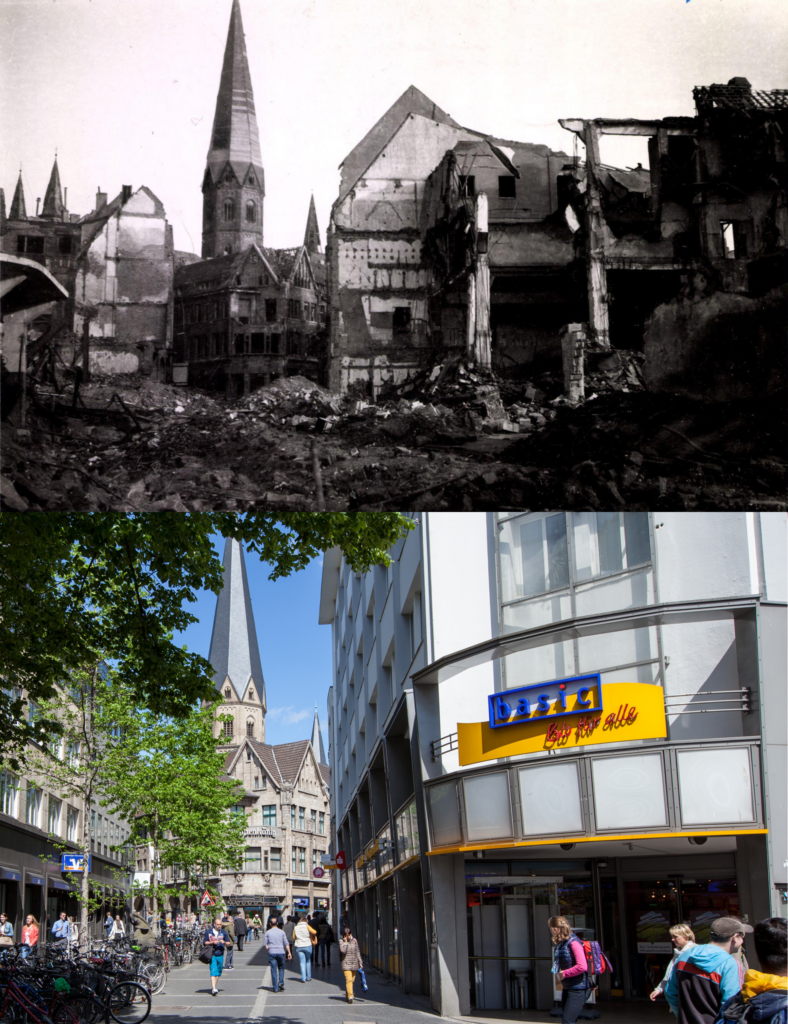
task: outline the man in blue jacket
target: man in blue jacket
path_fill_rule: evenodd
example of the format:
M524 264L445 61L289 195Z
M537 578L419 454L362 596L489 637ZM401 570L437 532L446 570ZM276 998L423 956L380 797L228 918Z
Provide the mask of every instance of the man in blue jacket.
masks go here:
M731 917L723 917L712 922L709 944L693 946L682 953L676 963L665 991L665 995L680 1024L714 1024L722 1005L740 991L739 968L732 955L742 947L746 933L754 932L751 926Z

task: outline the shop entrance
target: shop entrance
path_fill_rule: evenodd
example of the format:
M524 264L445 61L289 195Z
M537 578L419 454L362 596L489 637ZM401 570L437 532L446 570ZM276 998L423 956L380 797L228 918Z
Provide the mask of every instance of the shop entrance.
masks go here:
M491 884L492 878L467 887L467 902L471 992L471 1003L478 1009L527 1009L552 1004L551 950L547 922L550 915L558 912L558 883L553 881L523 879L507 878L505 884Z

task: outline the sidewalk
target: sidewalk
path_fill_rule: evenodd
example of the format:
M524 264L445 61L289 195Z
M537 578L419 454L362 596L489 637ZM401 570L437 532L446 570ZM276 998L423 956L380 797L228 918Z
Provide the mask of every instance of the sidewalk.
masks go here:
M146 1024L174 1024L173 1018L181 1017L195 1023L215 1024L218 1019L237 1024L264 1019L275 1024L342 1024L347 1021L356 1024L433 1024L440 1019L430 1012L426 998L402 994L397 985L384 981L373 971L367 971L369 991L364 994L360 978L356 979L354 1003L350 1005L345 1002L344 977L338 963L338 947L333 945L331 967L313 967L313 980L305 985L301 981L297 958L286 962L285 992L272 993L268 959L261 940L246 944L242 953L234 952L234 971L224 972L219 982L219 996L212 998L208 967L196 961L169 974L164 992L154 998L151 1014Z

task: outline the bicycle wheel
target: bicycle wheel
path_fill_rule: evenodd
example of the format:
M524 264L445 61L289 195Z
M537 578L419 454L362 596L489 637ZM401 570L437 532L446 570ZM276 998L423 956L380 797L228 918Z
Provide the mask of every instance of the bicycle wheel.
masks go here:
M135 982L122 982L111 989L108 995L107 1005L111 1016L118 1024L141 1024L147 1019L151 1009L151 997L149 992L141 985Z
M98 1024L105 1015L105 1008L101 1001L92 996L82 995L64 997L54 1005L50 1015L54 1024Z

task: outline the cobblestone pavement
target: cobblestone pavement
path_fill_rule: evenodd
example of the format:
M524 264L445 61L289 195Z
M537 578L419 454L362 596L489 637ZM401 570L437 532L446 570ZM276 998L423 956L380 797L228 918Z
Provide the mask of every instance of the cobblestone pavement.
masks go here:
M267 955L261 940L245 944L242 954L235 950L233 971L225 971L219 981L219 996L212 998L208 967L196 961L169 974L164 992L154 998L148 1024L173 1024L172 1018L180 1017L191 1022L213 1024L220 1019L235 1024L249 1024L262 1019L273 1024L341 1024L346 1021L355 1024L432 1024L442 1019L430 1012L426 998L403 995L398 986L385 982L372 970L367 970L368 992L363 992L361 979L357 977L354 1003L350 1005L345 1002L344 977L338 963L337 946L332 946L332 963L330 967L313 967L313 981L302 984L296 958L286 962L286 983L284 992L273 993Z

